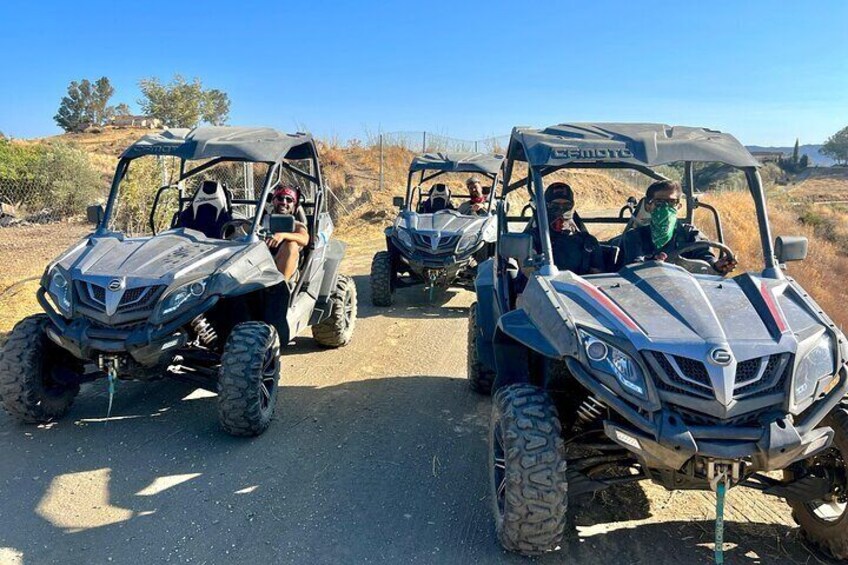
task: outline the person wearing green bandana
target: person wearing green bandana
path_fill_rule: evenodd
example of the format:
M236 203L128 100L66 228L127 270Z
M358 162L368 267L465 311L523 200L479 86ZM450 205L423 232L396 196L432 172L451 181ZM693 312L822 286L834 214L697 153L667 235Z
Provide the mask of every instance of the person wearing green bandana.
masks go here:
M625 232L621 238L620 251L621 265L648 260L666 260L669 253L695 242L706 240L695 227L679 220L677 214L682 202L682 191L679 183L667 180L654 182L646 191L644 210L650 214L650 222ZM710 264L715 271L723 275L733 272L737 262L724 258L718 259L706 247L682 255L688 259L703 260Z

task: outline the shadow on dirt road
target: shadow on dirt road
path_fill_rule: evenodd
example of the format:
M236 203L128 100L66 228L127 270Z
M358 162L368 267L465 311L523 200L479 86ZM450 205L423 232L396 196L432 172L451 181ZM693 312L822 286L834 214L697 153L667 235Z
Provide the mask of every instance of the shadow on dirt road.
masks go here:
M0 547L23 556L23 563L146 562L165 560L337 563L342 562L462 562L523 561L501 551L494 538L485 473L488 400L469 393L462 379L428 376L378 378L323 387L284 386L275 422L264 436L251 440L230 438L217 430L215 397L193 398L192 389L168 382L121 385L111 422L103 423L107 400L101 386L88 386L66 420L46 427L21 427L0 416L0 437L3 443ZM553 563L595 561L602 555L614 562L709 562L712 522L703 520L639 524L651 515L642 487L631 485L575 504L577 533L567 536L563 551L540 560ZM726 539L737 546L728 555L731 562L805 561L809 556L788 527L774 524L728 523Z

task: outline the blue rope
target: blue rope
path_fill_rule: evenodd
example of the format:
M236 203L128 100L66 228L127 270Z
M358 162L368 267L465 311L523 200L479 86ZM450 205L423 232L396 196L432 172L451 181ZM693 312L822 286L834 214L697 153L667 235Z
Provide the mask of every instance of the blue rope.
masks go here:
M724 512L726 486L724 480L718 483L716 490L716 510L715 533L715 546L714 550L715 562L718 565L722 565L724 561L723 547L724 543L723 539L724 535L724 520L723 516Z

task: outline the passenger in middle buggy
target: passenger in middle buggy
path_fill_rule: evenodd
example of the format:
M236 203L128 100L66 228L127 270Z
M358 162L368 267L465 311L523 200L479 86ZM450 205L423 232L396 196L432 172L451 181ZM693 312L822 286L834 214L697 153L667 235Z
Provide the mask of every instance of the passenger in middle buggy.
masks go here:
M561 270L568 270L578 275L601 273L604 269L604 260L599 241L574 220L574 196L572 188L564 182L554 182L545 189L545 203L548 219L553 261L557 268Z
M645 224L625 231L620 240L620 266L647 260L665 261L671 252L688 245L705 239L695 227L678 220L677 213L681 206L682 192L680 184L669 180L663 180L652 183L647 189L643 208L650 216L650 220ZM684 254L684 258L704 260L718 273L724 275L734 271L737 262L724 258L717 259L706 247Z
M294 215L296 219L295 224L295 231L291 233L275 233L267 240L267 244L271 251L278 269L283 275L287 282L293 282L298 271L301 250L309 244L309 234L306 225L297 219L297 214L300 203L300 193L298 189L289 185L281 185L275 189L272 199L272 209L274 214ZM270 217L266 213L266 218Z

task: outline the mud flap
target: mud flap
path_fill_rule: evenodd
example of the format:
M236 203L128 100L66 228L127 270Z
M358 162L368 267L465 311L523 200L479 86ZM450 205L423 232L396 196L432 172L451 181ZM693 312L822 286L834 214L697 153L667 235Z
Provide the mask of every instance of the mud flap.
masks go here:
M290 338L290 332L287 317L290 295L290 287L284 282L268 288L264 291L263 312L263 320L274 327L277 331L281 347L289 342Z
M322 280L315 305L309 321L309 326L316 325L325 319L331 313L328 304L330 295L335 289L339 274L341 261L344 257L347 245L337 240L330 240L327 245L324 260L324 271Z

